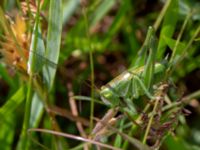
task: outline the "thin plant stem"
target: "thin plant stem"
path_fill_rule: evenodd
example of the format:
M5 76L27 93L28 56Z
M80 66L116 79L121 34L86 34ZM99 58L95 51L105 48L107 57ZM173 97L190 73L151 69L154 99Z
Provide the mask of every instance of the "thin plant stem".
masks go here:
M171 109L171 108L176 107L180 105L187 105L191 100L195 98L199 98L200 96L200 90L198 90L182 98L182 100L177 102L174 102L162 108L162 111L165 111Z
M133 134L134 129L138 126L132 125L131 129L128 135L129 136L131 137ZM123 144L122 149L127 149L129 142L127 141L126 140ZM144 114L150 107L151 106L149 102L145 107L143 111ZM141 123L142 115L138 116L138 118L136 120L136 121L139 125Z
M199 34L200 30L200 25L196 30L192 37L188 43L185 48L182 52L182 54L178 60L174 62L173 67L170 71L169 74L174 71L174 70L177 66L184 58L188 49L189 49L197 35Z
M163 18L164 17L167 10L172 0L167 0L167 1L164 6L162 10L161 11L161 12L153 26L155 30L156 32L157 30L160 25Z
M28 16L28 19L29 17L28 22L28 30L31 30L30 26L31 28L31 19L32 17L30 5L30 0L26 0L27 5L28 9L28 14L27 12Z
M167 70L166 78L170 78L169 77L173 71L173 68L175 68L174 66L176 63L177 49L177 47L180 42L180 40L182 36L188 22L190 17L191 17L192 13L193 12L189 13L188 14L185 19L180 31L180 33L179 33L175 44L174 49L172 53L172 55L169 62L169 66ZM183 53L182 53L183 55L185 54ZM184 50L183 51L184 53Z
M182 101L184 101L182 102L188 104L191 100L195 98L199 98L200 96L200 90L198 90L196 91L191 94L184 97L183 97Z
M184 31L189 20L189 18L190 18L192 13L187 13L189 14L185 17L187 18L185 19L180 31L180 33L178 35L175 45L172 55L171 59L170 57L170 62L172 62L176 55L177 51L177 47L179 43Z
M94 68L93 53L93 48L91 44L90 36L89 31L89 27L87 15L86 9L83 5L83 9L82 9L84 17L86 31L86 35L89 41L89 49L90 47L89 54L90 63L91 75L91 99L90 114L90 131L92 131L93 126L94 110Z
M147 137L149 133L151 125L153 121L153 118L156 113L156 110L160 99L159 98L158 96L156 99L156 100L153 110L152 115L149 120L146 131L145 130L145 134L142 142L144 145L146 143Z

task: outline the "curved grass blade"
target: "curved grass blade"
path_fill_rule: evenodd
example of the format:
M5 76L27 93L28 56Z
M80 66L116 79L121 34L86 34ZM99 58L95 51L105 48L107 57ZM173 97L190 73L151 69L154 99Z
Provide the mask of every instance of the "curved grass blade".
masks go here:
M169 38L171 38L172 37L175 30L176 24L178 20L178 11L179 9L178 4L178 0L171 0L171 2L166 12L163 22L162 27L159 38L160 39L159 41L158 48L159 50L157 54L157 57L160 61L163 57L163 55L166 48L166 44L164 38L163 40L163 36L165 36Z
M105 15L113 6L115 4L115 0L103 0L99 6L97 9L96 7L96 9L91 18L92 18L91 26L95 26L98 21L100 21Z
M54 135L61 136L67 138L74 139L76 140L85 142L90 143L96 145L98 145L105 148L110 149L117 150L121 150L120 148L116 148L110 145L101 143L87 138L85 138L78 136L74 135L61 132L53 131L54 130L40 129L36 129L32 128L34 129L29 129L29 132L40 132Z
M22 103L25 98L26 95L25 92L26 94L25 90L25 86L22 86L12 97L8 100L7 101L0 109L0 116L3 116L10 113L13 113L18 106ZM3 117L0 117L0 121L2 118Z
M68 22L70 18L76 10L78 6L79 6L81 1L79 0L70 0L68 1L64 1L63 4L63 25Z
M0 109L0 126L1 130L0 135L0 143L4 143L5 144L0 144L0 149L9 150L12 145L13 141L15 126L16 122L14 121L15 117L15 113L14 113L17 108L21 105L25 98L26 94L25 86L23 86L15 92L11 98L7 100L7 101Z

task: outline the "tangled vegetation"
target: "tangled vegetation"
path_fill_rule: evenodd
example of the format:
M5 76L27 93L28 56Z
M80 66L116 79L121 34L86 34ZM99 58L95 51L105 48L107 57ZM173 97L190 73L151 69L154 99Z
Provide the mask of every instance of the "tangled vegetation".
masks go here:
M82 149L86 150L93 149L99 150L103 149L126 150L130 149L147 150L200 150L200 131L198 118L200 114L200 106L199 102L200 92L200 72L199 67L200 61L199 44L200 26L200 3L196 0L158 0L154 1L146 0L142 1L122 0L28 0L24 1L2 0L0 4L0 55L1 59L0 68L0 129L0 150L7 150L13 149L20 150L42 149L53 150L71 149L73 150Z

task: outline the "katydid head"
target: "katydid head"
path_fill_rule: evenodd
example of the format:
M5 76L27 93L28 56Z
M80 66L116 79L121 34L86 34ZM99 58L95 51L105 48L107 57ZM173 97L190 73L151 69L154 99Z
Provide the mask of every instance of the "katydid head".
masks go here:
M107 86L102 86L101 88L100 95L103 102L107 105L109 105L113 107L119 105L120 99L118 95L116 95L112 89L111 91L111 88Z

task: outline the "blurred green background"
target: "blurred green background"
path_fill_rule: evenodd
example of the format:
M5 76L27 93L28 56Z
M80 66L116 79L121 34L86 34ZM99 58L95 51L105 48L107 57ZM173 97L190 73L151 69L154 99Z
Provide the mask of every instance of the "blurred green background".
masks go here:
M93 88L94 98L100 101L99 92L99 88L128 68L134 65L138 51L145 39L148 27L153 25L156 30L156 34L158 41L158 48L157 61L161 61L166 57L170 57L184 21L189 16L187 24L177 49L177 56L179 56L200 26L200 2L197 0L81 0L62 0L62 18L57 18L61 21L62 29L62 33L53 35L58 38L61 36L61 41L56 48L60 50L57 56L59 57L55 70L57 69L54 83L48 97L50 106L47 112L41 104L41 101L36 101L32 106L32 110L30 122L30 127L39 128L47 128L52 129L51 118L48 114L49 112L55 115L55 118L60 128L61 132L81 136L89 135L89 121L91 113L90 103L87 99L91 100L91 88ZM200 106L199 102L200 92L200 51L199 32L185 53L183 59L177 66L170 78L173 82L180 97L186 97L191 94L196 94L187 103L186 108L192 113L188 116L180 116L180 122L173 134L169 134L160 149L167 150L196 150L200 149L200 121L198 120L200 116ZM0 149L3 150L15 149L20 142L20 135L22 128L25 109L25 99L27 92L27 81L21 78L21 73L16 69L2 61L0 65ZM74 147L84 148L81 142L73 139L63 138L55 138L51 135L39 133L31 132L29 149L46 149L38 145L37 141L49 149L70 149ZM26 15L26 21L30 23L30 30L33 31L33 26L36 21L37 6L34 1L28 2L36 8L32 15L22 13L23 7L19 0L2 0L0 4L4 11L14 20L16 14ZM49 15L54 7L50 7L51 0L43 0L41 6L39 23L41 28L41 33L45 48L51 47L48 40ZM109 108L104 105L95 103L94 116L101 118ZM93 59L92 63L94 71L94 85L91 85L91 55ZM79 120L82 124L83 132L76 128ZM74 110L78 110L78 114L79 118L72 115ZM77 101L73 101L72 96L77 96ZM62 146L55 146L58 140ZM112 141L108 141L107 144L112 144ZM2 28L0 33L3 34ZM127 149L131 149L130 145ZM76 108L73 108L74 103Z

